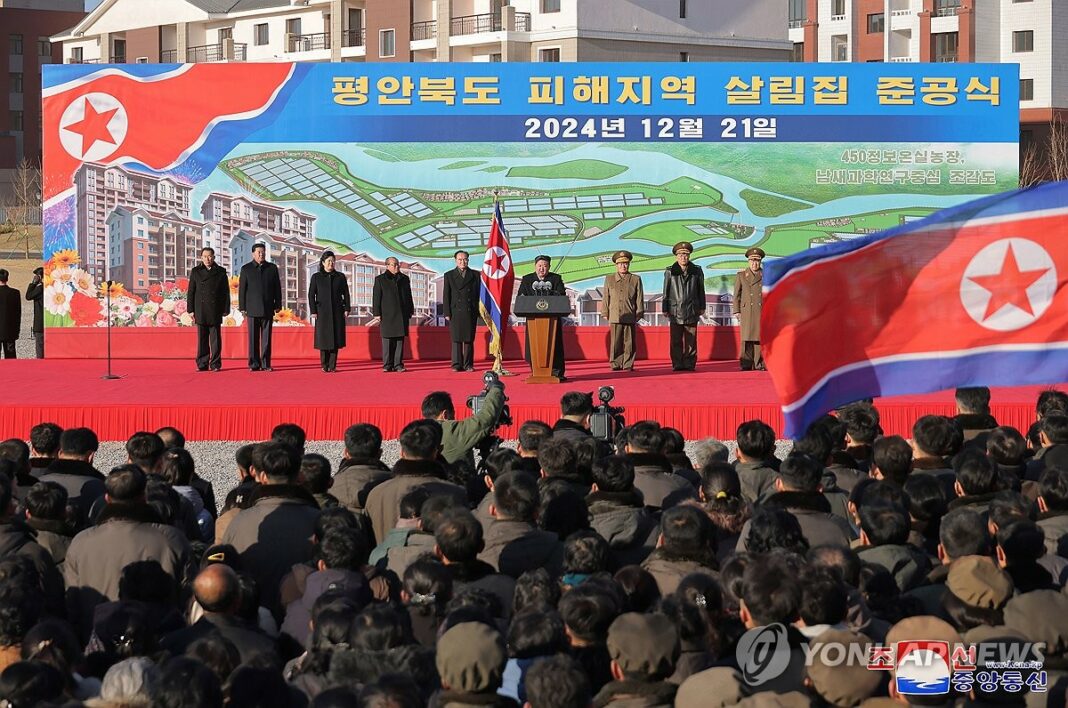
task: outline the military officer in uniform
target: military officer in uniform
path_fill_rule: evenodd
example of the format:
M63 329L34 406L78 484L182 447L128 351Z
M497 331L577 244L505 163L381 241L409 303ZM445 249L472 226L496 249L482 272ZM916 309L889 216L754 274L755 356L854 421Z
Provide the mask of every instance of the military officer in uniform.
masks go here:
M468 267L469 254L461 249L454 254L456 268L444 273L443 306L444 314L448 321L452 343L452 370L457 371L474 371L473 343L478 315L480 280L477 274Z
M737 273L736 278L732 311L735 317L739 318L742 349L740 357L740 366L743 371L754 370L765 370L760 344L760 323L762 308L762 293L763 279L762 262L766 254L760 247L754 247L747 250L748 267Z
M535 259L535 272L522 277L518 294L527 296L566 295L566 289L563 279L557 274L550 271L551 263L550 257L546 255L538 255ZM566 381L565 372L565 360L563 344L563 317L557 328L555 350L551 374L556 377L562 382ZM530 364L529 331L526 336L525 351L525 361Z
M633 256L629 251L621 250L613 254L613 261L616 267L616 273L607 276L604 283L601 315L608 320L610 327L610 343L609 354L610 364L613 371L632 371L634 367L635 349L635 329L637 324L644 316L644 295L641 277L628 272Z
M670 353L673 371L695 371L697 354L697 325L706 308L706 301L703 270L689 260L694 248L690 242L683 241L675 244L672 250L677 262L666 269L663 290L663 313L668 316L670 325Z

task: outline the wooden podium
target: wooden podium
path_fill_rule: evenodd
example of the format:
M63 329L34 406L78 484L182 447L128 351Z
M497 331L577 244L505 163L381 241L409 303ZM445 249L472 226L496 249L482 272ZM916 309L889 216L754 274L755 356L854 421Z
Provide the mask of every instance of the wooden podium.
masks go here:
M546 295L544 296L518 296L515 302L514 311L517 316L525 317L527 322L527 332L532 373L524 382L529 384L560 383L559 378L552 375L552 366L555 356L557 333L560 326L560 318L570 314L571 308L569 297L562 295Z

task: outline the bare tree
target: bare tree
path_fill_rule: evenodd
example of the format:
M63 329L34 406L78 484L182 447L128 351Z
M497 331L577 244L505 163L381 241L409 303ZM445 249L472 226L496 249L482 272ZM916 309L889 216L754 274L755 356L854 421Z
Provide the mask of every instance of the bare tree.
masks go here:
M12 246L21 244L26 259L30 257L31 245L37 246L36 250L40 250L41 244L31 244L36 230L31 227L40 224L41 207L41 174L38 168L24 158L15 170L10 195L4 202L5 230L11 234L10 239Z
M1031 144L1023 153L1020 169L1020 187L1027 187L1051 181L1061 181L1068 180L1068 123L1059 113L1055 112L1051 121L1048 135L1046 141Z

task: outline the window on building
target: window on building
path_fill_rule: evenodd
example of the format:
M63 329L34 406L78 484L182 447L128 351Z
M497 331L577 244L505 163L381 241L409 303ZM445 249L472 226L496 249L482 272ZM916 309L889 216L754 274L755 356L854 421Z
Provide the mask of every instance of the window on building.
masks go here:
M1029 52L1033 51L1034 33L1031 29L1024 31L1013 31L1013 52Z
M19 34L9 34L9 54L16 56L22 55L24 53L23 46L23 35Z
M394 57L396 53L395 42L395 29L380 30L379 35L379 56L384 58L387 57Z
M683 19L687 18L687 0L679 0L679 17Z
M81 63L83 59L83 47L73 47L71 50L71 63Z
M846 13L846 0L832 0L832 16L844 16Z
M23 73L9 73L9 79L10 93L17 94L23 93Z
M561 11L561 0L541 0L541 13L552 13Z
M791 61L796 62L804 62L804 42L794 42L793 47Z
M1019 3L1031 2L1034 0L1012 0L1012 1L1014 4Z
M807 19L807 0L789 0L789 21L790 27L800 27Z
M1034 83L1033 79L1020 79L1020 101L1029 101L1034 99Z
M233 27L225 27L218 30L218 39L219 43L222 43L229 39L232 39L233 35Z
M867 15L867 30L868 34L883 33L885 29L885 17L884 13L875 13Z
M301 18L291 18L286 20L286 33L293 35L301 35Z
M266 46L269 42L269 27L267 23L263 23L254 25L254 46Z
M845 35L833 35L831 39L831 61L840 62L844 62L849 60L848 43L848 37Z
M12 110L10 113L10 125L12 131L23 131L23 112Z
M680 53L679 61L685 63L690 62L690 57L689 52L684 51Z
M489 55L489 61L493 63L500 63L503 61L503 57L502 53L493 53Z
M960 0L935 0L935 16L946 16L955 15L960 7Z
M933 43L933 60L936 62L956 62L958 58L958 46L959 36L957 32L950 32L948 33L937 33L932 35Z
M560 48L548 48L539 50L539 62L560 62Z
M37 44L37 53L39 57L50 57L52 52L51 47L51 43L48 38L39 38Z

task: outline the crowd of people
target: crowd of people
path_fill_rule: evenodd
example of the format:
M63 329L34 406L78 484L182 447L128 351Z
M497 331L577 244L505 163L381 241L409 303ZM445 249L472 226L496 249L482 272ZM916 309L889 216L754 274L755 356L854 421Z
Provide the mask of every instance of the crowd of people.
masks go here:
M178 706L451 707L749 706L958 705L1064 705L1068 666L1068 394L1050 389L1038 397L1035 422L1027 432L1000 425L990 415L987 389L959 389L957 417L921 416L908 439L882 435L877 407L855 403L819 420L779 460L774 429L757 419L738 426L735 449L717 440L701 440L688 455L682 434L652 421L635 421L607 442L588 431L593 402L589 393L565 393L559 421L523 421L515 450L501 446L477 461L473 451L494 429L504 396L500 386L490 389L478 414L457 422L449 394L433 392L399 436L400 459L391 467L383 462L383 435L373 424L355 423L345 433L341 461L305 452L305 433L295 424L278 425L270 439L236 451L234 487L217 496L176 428L134 433L126 442L127 462L104 473L93 466L100 443L92 430L39 423L21 439L0 442L0 705ZM912 640L981 643L992 641L1040 643L1045 682L1018 687L977 682L966 691L923 697L901 695L890 672L825 662L820 645L887 645ZM781 625L791 659L778 673L755 682L738 647L751 629Z

